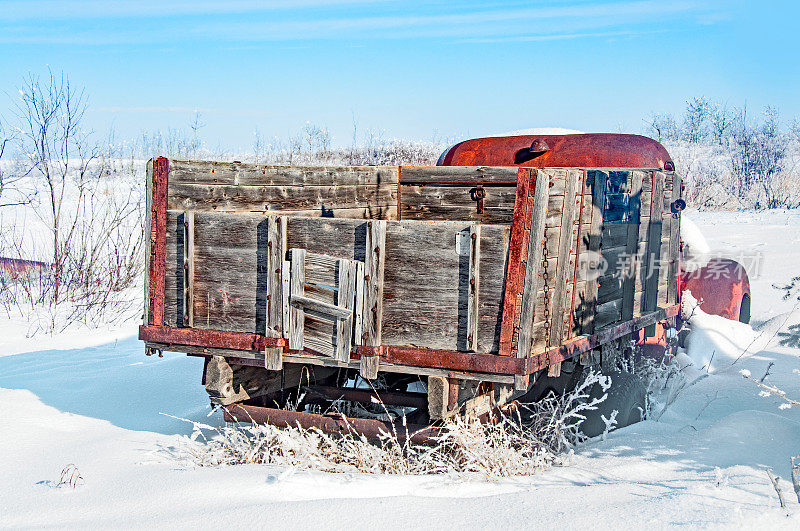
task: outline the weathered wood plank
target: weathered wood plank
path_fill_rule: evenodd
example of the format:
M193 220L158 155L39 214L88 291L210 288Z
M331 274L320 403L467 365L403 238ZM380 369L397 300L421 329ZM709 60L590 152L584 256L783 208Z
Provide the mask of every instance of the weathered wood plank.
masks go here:
M404 184L411 183L462 183L473 184L486 183L516 185L517 177L517 167L450 166L433 166L429 167L415 166L402 166L400 182ZM404 185L404 194L406 189Z
M550 178L549 172L538 170L532 174L531 190L531 218L530 229L525 260L525 271L520 312L517 348L517 357L526 358L530 356L534 338L534 330L533 325L536 314L536 297L543 285L542 264L544 258L545 228L550 188L549 184Z
M591 171L587 177L587 181L592 183L592 206L588 239L587 251L590 260L599 253L603 242L604 231L603 217L608 176L607 172L599 171ZM583 306L584 311L581 326L582 333L589 334L593 331L594 312L599 299L599 279L589 278L587 284Z
M283 349L280 347L266 347L264 351L264 367L268 370L275 371L279 371L283 369Z
M342 306L327 303L317 299L300 295L290 294L290 305L293 307L300 307L307 311L312 311L341 320L348 320L352 315L352 309L347 309Z
M189 211L182 214L184 227L183 248L183 266L184 270L183 281L183 306L184 310L183 319L183 326L189 327L193 327L194 317L194 283L195 273L194 230L194 212Z
M337 306L348 310L348 314L346 318L339 321L336 325L337 329L336 344L336 359L343 362L349 362L352 343L353 319L356 284L356 276L358 269L355 261L340 259L338 265L338 275Z
M380 365L379 356L361 356L359 363L359 373L364 379L371 380L377 378Z
M363 334L362 343L367 346L380 346L382 339L382 328L384 297L384 272L387 250L386 240L387 236L387 225L385 221L379 220L368 221L365 237L364 267L365 284L364 307L362 311Z
M404 222L387 224L386 248L387 246L382 334L384 344L417 346L455 350L467 350L468 254L459 254L456 244L469 227L467 223L444 222ZM508 246L509 226L482 225L480 249L479 329L478 348L482 351L497 352L501 319L501 305Z
M614 324L622 319L621 312L624 301L623 299L617 299L598 305L595 316L595 331L598 331L607 326Z
M623 279L616 275L606 275L601 277L597 291L597 303L599 304L623 297Z
M470 185L459 186L453 185L409 185L403 184L400 200L400 218L406 220L444 220L477 221L490 224L512 223L516 193L514 186L487 186L483 188L486 195L483 201L484 209L483 213L479 213L474 195L476 188ZM557 175L551 176L551 190L548 209L548 227L560 226L561 209L563 204L564 186L563 176ZM587 193L584 202L586 209L582 216L585 220L590 218L591 195Z
M515 186L488 186L484 188L485 196L483 200L484 209L482 213L478 213L477 202L474 198L475 186L404 185L400 199L400 218L406 220L443 220L476 221L493 224L512 223L515 192Z
M284 262L286 257L286 217L269 216L266 221L267 225L267 288L266 303L267 307L266 318L266 336L271 337L283 337L284 328L289 323L284 323L283 316L284 316L283 271Z
M355 261L356 266L355 281L354 308L353 345L363 345L363 317L365 284L364 279L364 263L360 261Z
M643 285L644 297L642 313L653 311L656 307L658 298L659 270L661 255L662 225L662 215L664 195L664 172L657 171L652 174L653 190L651 208L651 217L648 224L646 248L643 267L645 274ZM645 328L645 333L648 337L654 335L655 325Z
M282 262L281 275L281 280L282 290L281 294L282 306L282 322L283 326L282 337L288 339L289 335L290 311L289 299L291 286L290 282L291 262L287 260Z
M630 193L627 226L627 239L625 252L628 257L638 256L639 243L646 238L646 232L640 228L641 222L641 208L642 184L644 180L644 174L640 171L630 171ZM634 296L639 269L635 264L630 263L634 270L619 271L623 276L623 295L621 309L621 320L630 320L634 313Z
M479 267L480 275L480 290L478 294L479 318L477 351L482 352L499 352L503 305L503 295L505 287L505 273L508 259L511 228L509 225L481 225Z
M469 227L469 256L468 275L469 281L467 311L467 346L470 351L477 351L478 337L479 309L480 269L480 246L481 240L480 236L481 230L481 225L473 225Z
M670 305L677 303L677 278L679 274L680 223L681 212L671 214L672 219L670 229L669 256L669 261L667 295L667 304ZM673 172L670 181L672 184L671 195L672 203L681 197L681 178L678 174Z
M306 277L306 283L331 287L333 288L337 286L340 279L338 269L340 258L314 253L308 253L306 257L306 267L305 271Z
M668 284L670 260L670 236L672 221L670 212L668 212L664 214L664 219L662 225L662 236L660 244L660 255L658 265L658 279L657 298L656 307L666 307L668 299ZM665 202L669 201L669 196Z
M625 246L627 242L629 224L625 222L605 222L602 226L602 247L612 247Z
M290 281L290 328L288 345L290 349L297 350L303 349L304 308L291 302L298 297L302 297L304 293L305 275L305 261L306 249L290 249L291 274Z
M398 180L398 166L286 166L228 162L170 160L170 181L177 183L211 184L222 185L274 186L325 185L354 185L384 183L396 184Z
M586 170L579 170L578 190L576 192L576 201L580 201L576 207L578 217L573 226L573 230L575 241L571 246L571 252L574 256L572 269L573 283L573 288L568 298L569 309L565 324L566 331L562 337L571 338L582 332L582 321L575 316L582 316L586 313L580 305L585 304L585 292L578 294L574 288L574 284L580 280L585 280L587 276L585 269L586 264L581 265L582 240L588 239L582 230L584 221L590 221L594 211L592 202L586 203L594 199L581 191L586 188L586 183L588 179ZM577 295L580 295L579 308L575 306ZM599 237L599 230L597 236Z
M567 285L574 270L574 262L575 256L573 232L578 218L578 214L581 204L581 196L577 193L582 174L576 170L568 170L567 173L563 212L561 222L561 234L559 239L558 256L558 263L554 280L553 305L551 312L550 335L550 345L559 344L563 338L565 330L565 323L569 318L569 313L567 291Z
M166 218L165 251L165 274L164 278L165 290L163 317L163 325L178 327L183 325L184 305L183 293L184 275L185 271L183 262L185 229L183 219L182 212L168 211ZM196 269L196 277L199 283L202 278L202 273ZM199 256L195 254L195 260L199 260ZM147 298L151 297L148 291ZM195 284L195 290L199 287ZM199 294L195 293L197 299Z
M311 211L322 217L334 217L339 209L359 209L371 207L387 209L396 208L397 194L396 185L383 183L375 186L363 185L339 186L333 185L311 186L255 186L170 183L168 209L175 210L220 211L248 211L257 212L280 211Z

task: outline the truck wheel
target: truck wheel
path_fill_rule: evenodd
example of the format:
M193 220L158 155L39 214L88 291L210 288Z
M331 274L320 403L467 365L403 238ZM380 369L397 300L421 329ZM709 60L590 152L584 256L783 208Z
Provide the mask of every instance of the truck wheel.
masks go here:
M750 320L751 299L748 294L744 294L740 306L739 321L745 324L749 324Z
M604 401L597 405L597 409L585 413L586 418L579 426L580 431L587 437L595 437L602 434L605 429L605 423L601 417L609 419L613 411L617 410L616 424L614 429L623 427L633 424L642 420L646 405L646 390L639 378L630 373L614 371L606 375L612 378L612 386L607 390L608 396ZM602 387L596 383L590 391L590 398L600 398L603 393Z

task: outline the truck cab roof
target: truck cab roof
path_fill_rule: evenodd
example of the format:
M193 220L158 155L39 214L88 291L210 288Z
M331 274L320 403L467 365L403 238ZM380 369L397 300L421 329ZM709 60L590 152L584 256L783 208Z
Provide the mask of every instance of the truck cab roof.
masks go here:
M531 167L584 167L607 168L648 168L674 171L674 164L665 148L657 141L640 135L605 133L569 134L520 135L478 138L464 141L449 148L440 157L436 165L445 166L508 166Z

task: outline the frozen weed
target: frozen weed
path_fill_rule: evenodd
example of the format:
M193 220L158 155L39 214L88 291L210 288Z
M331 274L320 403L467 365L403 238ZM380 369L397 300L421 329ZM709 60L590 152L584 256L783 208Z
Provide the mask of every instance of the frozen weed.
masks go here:
M572 393L559 397L549 397L534 404L511 404L504 407L489 424L457 417L444 424L439 432L425 445L408 442L404 434L384 432L378 441L370 441L354 432L343 434L328 434L314 428L307 429L299 427L280 428L270 425L232 424L219 428L195 422L193 433L169 451L176 457L196 466L217 466L256 463L335 472L357 472L377 474L471 474L487 478L494 478L533 474L550 466L563 463L563 458L575 445L585 439L578 429L587 411L595 409L606 397L590 398L589 392L596 383L608 389L609 378L596 373L592 373Z

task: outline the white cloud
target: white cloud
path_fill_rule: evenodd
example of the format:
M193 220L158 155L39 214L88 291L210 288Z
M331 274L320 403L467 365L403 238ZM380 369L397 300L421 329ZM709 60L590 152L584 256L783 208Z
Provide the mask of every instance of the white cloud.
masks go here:
M321 0L277 1L263 3L244 0L228 2L185 2L169 1L119 2L69 1L65 3L71 10L49 0L34 2L10 2L17 7L0 14L0 19L33 13L28 4L40 5L42 12L54 19L76 17L98 18L77 29L74 23L67 27L47 27L47 21L31 25L26 32L12 27L0 28L0 42L92 44L128 44L201 41L256 42L371 38L455 38L473 42L534 41L633 36L646 32L664 31L665 21L691 17L693 23L702 16L712 16L720 7L683 0L650 0L563 4L534 8L502 8L496 5L491 8L447 8L447 11L408 15L402 4L392 3L393 15L385 10L381 16L308 16L316 10L297 12L296 8L367 3L367 0L337 0L332 4ZM145 24L141 18L166 16L174 15L162 24ZM245 13L249 16L219 17L209 16L220 13ZM375 13L375 9L358 9L360 13ZM104 17L111 17L108 24L98 23ZM53 4L53 9L46 9L45 5ZM50 24L60 25L52 19Z

